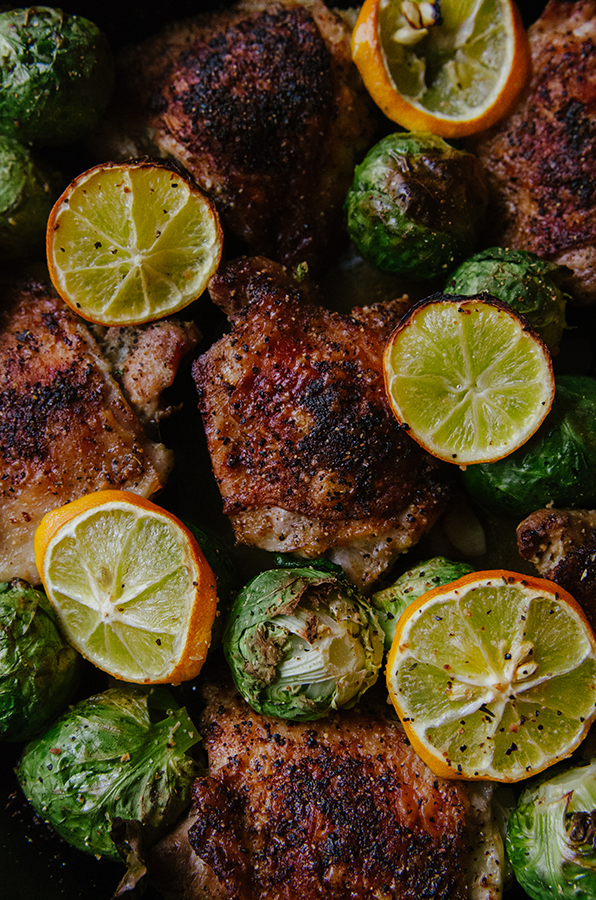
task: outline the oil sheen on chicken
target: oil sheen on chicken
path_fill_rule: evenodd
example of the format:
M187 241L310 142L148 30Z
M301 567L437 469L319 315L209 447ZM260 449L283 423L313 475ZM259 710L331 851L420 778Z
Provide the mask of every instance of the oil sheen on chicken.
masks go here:
M39 581L33 553L33 534L44 513L84 494L106 488L126 489L148 497L164 485L173 458L162 444L148 439L139 421L124 396L97 344L84 322L71 312L49 287L35 282L5 293L0 323L0 357L3 371L0 393L0 581L20 576L35 584Z
M350 55L350 28L320 0L248 0L229 9L205 14L168 26L163 32L123 54L116 94L121 104L98 136L96 151L102 159L150 153L170 156L180 161L215 200L229 230L256 251L289 264L307 262L311 267L326 262L342 234L342 206L356 163L369 147L376 125L371 105Z
M543 15L530 29L533 74L513 113L472 144L488 173L496 204L492 219L494 230L489 240L504 246L532 251L543 257L569 267L572 273L566 286L579 302L596 302L596 0L549 0Z
M208 755L208 774L195 780L191 813L151 852L150 873L167 900L297 900L352 900L378 898L385 900L464 900L496 900L501 895L503 854L502 843L491 815L491 788L437 778L417 757L381 695L374 703L308 723L295 723L257 715L227 683L226 676L216 672L206 684L207 706L199 724Z
M209 290L219 304L237 310L231 317L231 331L194 362L193 372L214 472L238 542L269 550L295 552L311 558L327 554L344 567L354 584L369 586L398 556L419 540L443 510L448 492L447 467L425 453L398 425L385 399L381 364L385 334L350 316L343 316L310 302L280 266L258 258L233 262L213 278Z

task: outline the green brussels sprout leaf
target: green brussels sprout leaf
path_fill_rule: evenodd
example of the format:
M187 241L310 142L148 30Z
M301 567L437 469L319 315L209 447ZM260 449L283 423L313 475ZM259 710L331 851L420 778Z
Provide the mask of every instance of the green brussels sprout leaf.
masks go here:
M466 489L473 498L493 513L522 519L539 508L580 506L591 508L596 502L596 380L586 376L565 375L557 378L555 397L551 410L540 428L525 444L503 459L490 463L468 466L462 476Z
M596 895L596 760L587 765L558 768L559 773L541 778L524 792L509 819L506 838L507 852L518 882L533 900L547 900L554 896L567 900L588 900Z
M410 132L389 135L373 147L355 171L353 182L345 202L345 211L349 236L365 259L382 271L423 280L446 274L475 248L487 205L487 188L482 168L477 158L471 153L453 148L441 138L427 133Z
M560 287L561 280L570 273L567 268L543 259L531 252L494 247L477 253L460 265L447 282L446 292L461 295L475 295L484 291L506 303L525 316L553 354L558 351L562 335L566 327L565 312L567 296Z
M377 679L383 656L382 633L370 605L347 582L329 572L305 567L269 570L255 577L239 594L232 608L224 636L224 651L239 691L255 710L262 713L300 721L316 719L337 708L352 706Z
M341 566L328 559L319 557L314 559L310 559L298 558L290 554L276 553L273 556L275 566L279 568L314 568L321 572L328 572L340 578L345 578L345 573Z
M25 747L17 768L17 777L26 796L40 816L48 822L64 840L81 850L117 859L119 854L109 834L115 818L139 820L148 846L179 816L189 803L191 786L195 773L195 762L187 753L201 738L184 708L175 708L170 698L167 714L163 715L165 689L144 690L135 686L108 689L79 703L61 717L41 736Z
M15 579L8 583L0 583L0 741L27 741L40 732L65 709L79 681L82 659L61 634L55 615L44 593L33 588L25 581Z
M456 580L464 575L474 571L472 566L464 562L455 562L442 557L434 557L419 564L400 575L394 583L388 587L372 594L370 600L385 636L384 644L387 652L391 647L399 618L409 604L431 589L440 585L444 585Z
M113 821L110 836L117 850L120 857L127 867L125 874L121 880L115 893L114 898L126 895L130 898L142 896L147 885L148 873L142 825L136 820L127 820L116 816Z

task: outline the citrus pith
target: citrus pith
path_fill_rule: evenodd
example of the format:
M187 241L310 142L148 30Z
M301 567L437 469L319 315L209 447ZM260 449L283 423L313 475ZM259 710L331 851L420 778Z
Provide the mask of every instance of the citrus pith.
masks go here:
M98 324L122 326L152 321L182 309L200 296L219 263L223 245L222 231L217 213L208 198L190 181L174 168L160 163L143 161L101 164L83 173L72 182L57 201L49 217L46 236L47 261L52 282L63 300L82 317Z
M568 593L550 581L501 570L473 573L419 597L401 615L387 663L387 683L392 702L416 751L432 770L443 777L513 781L525 778L570 755L587 733L596 715L596 639L579 605Z
M76 649L94 664L120 679L140 683L180 682L195 677L201 669L209 647L217 600L215 577L194 537L177 518L149 501L125 491L100 491L83 497L47 514L42 520L35 534L36 560L46 592L57 614L66 636Z
M508 112L525 84L530 70L530 52L528 39L517 6L510 0L484 0L474 3L468 0L444 0L439 4L394 0L364 0L352 37L352 55L370 95L387 116L408 130L426 130L446 138L457 138L476 133L491 126Z

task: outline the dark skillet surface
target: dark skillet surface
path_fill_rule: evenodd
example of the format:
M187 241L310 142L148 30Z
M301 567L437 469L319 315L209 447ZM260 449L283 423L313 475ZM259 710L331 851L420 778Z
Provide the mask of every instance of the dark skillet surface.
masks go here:
M0 892L4 900L110 900L123 873L122 866L85 855L69 847L35 817L20 793L13 770L21 750L21 745L1 744L0 751ZM199 524L214 527L223 535L229 534L229 526L222 515L218 492L210 473L209 460L196 407L193 387L187 373L182 373L173 400L184 400L183 413L166 423L162 430L163 443L176 449L177 464L166 489L159 499L160 504L182 516L193 518ZM104 30L114 48L142 39L171 18L178 18L222 5L208 0L179 0L175 6L164 0L73 0L61 4L63 10L91 18ZM206 301L200 301L186 313L194 315L204 334L203 349L218 335L223 325L221 317L207 306ZM69 178L88 167L81 150L62 151L58 161ZM89 665L80 697L87 696L106 687L103 675ZM540 13L544 6L542 0L523 0L519 3L526 24L530 24ZM238 560L247 578L260 567L261 556L246 552ZM186 704L191 714L194 706L193 689L187 687L179 699ZM158 900L159 895L150 887L144 895L147 900ZM581 314L593 326L596 315L588 311ZM508 895L513 899L526 897L521 891L515 889ZM586 350L592 356L592 347Z

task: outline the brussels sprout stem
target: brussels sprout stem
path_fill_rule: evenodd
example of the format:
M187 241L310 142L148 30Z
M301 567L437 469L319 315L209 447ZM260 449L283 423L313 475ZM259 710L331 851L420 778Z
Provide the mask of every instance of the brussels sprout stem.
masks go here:
M307 619L311 618L313 614L299 608L294 616L278 616L275 623L286 628L291 634L292 653L277 667L277 684L303 684L318 683L339 677L346 671L357 671L365 666L365 654L358 635L352 635L348 645L346 638L346 629L324 613L317 613L317 633L311 641L307 636Z

